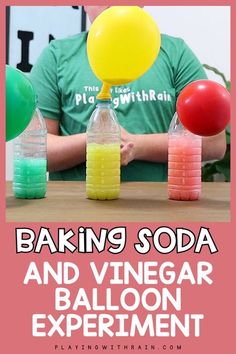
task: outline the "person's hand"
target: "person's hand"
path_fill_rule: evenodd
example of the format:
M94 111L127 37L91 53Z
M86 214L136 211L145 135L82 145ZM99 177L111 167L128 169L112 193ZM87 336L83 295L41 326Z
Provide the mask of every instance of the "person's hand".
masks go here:
M122 126L121 129L121 165L124 166L128 165L129 163L130 162L135 159L135 147L133 134L128 133Z

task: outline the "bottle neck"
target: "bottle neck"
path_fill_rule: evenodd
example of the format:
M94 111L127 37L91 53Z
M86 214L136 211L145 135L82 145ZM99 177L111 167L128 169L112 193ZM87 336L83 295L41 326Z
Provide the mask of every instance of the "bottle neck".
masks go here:
M111 108L111 100L97 100L97 108Z

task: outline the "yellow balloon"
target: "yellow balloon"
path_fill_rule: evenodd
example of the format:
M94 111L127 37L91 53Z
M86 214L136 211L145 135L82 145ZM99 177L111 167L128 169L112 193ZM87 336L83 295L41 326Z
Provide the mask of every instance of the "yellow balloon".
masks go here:
M153 64L159 52L161 40L160 32L156 23L152 17L140 7L136 6L114 6L107 9L98 16L92 24L88 35L87 48L89 62L92 69L97 77L106 84L111 85L118 85L125 84L137 79L145 73Z

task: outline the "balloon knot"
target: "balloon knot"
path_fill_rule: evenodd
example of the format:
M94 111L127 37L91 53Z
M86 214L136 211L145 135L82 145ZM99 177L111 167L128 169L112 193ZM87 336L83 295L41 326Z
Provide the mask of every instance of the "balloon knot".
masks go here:
M102 87L99 93L96 98L100 100L107 100L111 99L111 95L110 91L111 85L106 83L103 83Z

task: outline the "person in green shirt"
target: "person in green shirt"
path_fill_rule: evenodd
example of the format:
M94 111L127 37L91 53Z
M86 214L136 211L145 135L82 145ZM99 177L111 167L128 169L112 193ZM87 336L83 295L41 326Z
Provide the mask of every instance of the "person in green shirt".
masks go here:
M152 67L139 79L126 85L112 87L112 100L113 108L116 112L121 129L121 137L122 141L121 150L121 181L167 181L168 127L176 109L176 99L183 88L190 82L201 79L206 79L206 75L199 61L183 40L162 34L161 39L161 48L158 56ZM38 106L46 121L48 132L48 167L50 180L85 180L86 174L85 164L86 156L86 130L89 119L96 105L96 97L100 90L102 84L94 75L88 62L86 45L87 37L87 32L83 32L74 36L60 40L53 40L42 53L31 71L30 77L38 95ZM203 138L203 160L221 159L224 155L226 146L224 131L215 137ZM85 10L91 22L108 6L85 6Z

